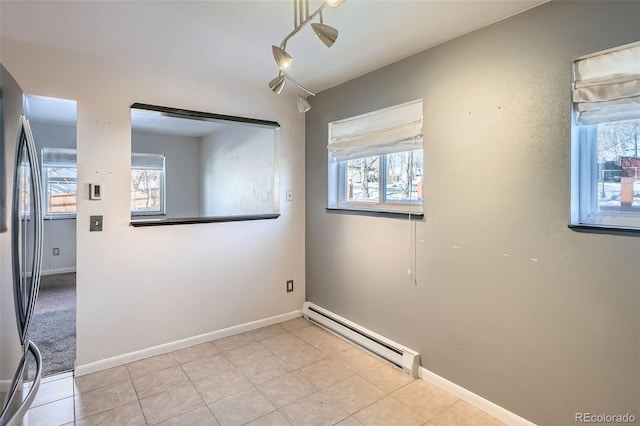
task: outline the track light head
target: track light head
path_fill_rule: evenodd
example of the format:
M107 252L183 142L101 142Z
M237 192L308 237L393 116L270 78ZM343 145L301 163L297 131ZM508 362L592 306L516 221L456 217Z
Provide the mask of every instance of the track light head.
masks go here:
M325 1L328 5L332 7L336 7L343 3L344 3L345 0L325 0Z
M282 70L287 69L293 63L293 59L286 51L281 48L277 46L273 45L272 50L275 61L277 64L279 69Z
M334 44L338 36L338 30L330 26L320 23L312 23L311 26L317 37L325 46L330 47Z
M272 91L277 94L281 93L285 86L286 80L284 75L280 75L275 78L269 82L269 86Z
M301 97L303 96L298 96L297 101L297 103L298 109L300 113L304 113L310 110L311 109L311 105L306 98Z

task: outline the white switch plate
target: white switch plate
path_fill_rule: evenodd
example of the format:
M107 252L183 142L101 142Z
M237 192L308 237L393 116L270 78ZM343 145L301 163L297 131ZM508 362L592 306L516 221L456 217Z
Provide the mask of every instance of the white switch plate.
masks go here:
M290 202L293 200L292 190L291 189L287 189L286 192L286 199L289 203Z

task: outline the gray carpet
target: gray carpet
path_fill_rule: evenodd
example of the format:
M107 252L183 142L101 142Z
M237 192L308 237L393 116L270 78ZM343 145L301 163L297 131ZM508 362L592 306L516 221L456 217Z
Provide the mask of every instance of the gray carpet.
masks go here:
M49 275L41 277L41 285L30 331L30 338L37 345L41 352L43 360L43 373L44 377L73 369L76 355L76 273L67 273L65 274ZM35 374L35 362L29 362L29 370L28 377L32 378Z

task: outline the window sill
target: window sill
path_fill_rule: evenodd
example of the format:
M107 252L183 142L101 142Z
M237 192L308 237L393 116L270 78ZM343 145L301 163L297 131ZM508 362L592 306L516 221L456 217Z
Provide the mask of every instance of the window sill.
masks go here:
M262 214L260 215L226 216L212 217L190 218L162 219L153 219L135 220L130 222L130 226L135 227L164 226L206 223L233 222L240 221L249 221L260 220L277 219L281 214Z
M47 220L70 220L70 219L74 220L76 219L76 215L62 215L58 216L45 216L44 218L45 222Z
M137 217L160 216L166 216L166 213L160 212L150 212L146 213L140 212L131 212L131 216L133 217Z
M357 209L335 208L326 208L326 212L332 213L369 216L378 217L402 218L418 220L422 220L424 217L424 213L411 213L396 211L383 211L367 210Z
M612 226L598 225L576 224L569 224L568 227L573 230L579 232L596 233L618 235L635 235L640 234L640 228L622 227Z

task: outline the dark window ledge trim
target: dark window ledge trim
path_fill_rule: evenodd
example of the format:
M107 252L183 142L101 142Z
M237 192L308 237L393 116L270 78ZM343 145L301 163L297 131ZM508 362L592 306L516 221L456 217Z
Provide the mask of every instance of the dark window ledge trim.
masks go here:
M596 225L576 224L569 224L568 227L574 231L592 233L596 233L616 235L636 235L640 234L640 228L621 227L609 226Z
M333 208L325 208L328 213L359 215L379 217L402 218L420 220L424 218L424 213L409 213L403 212L381 211L367 210L355 209Z
M201 223L213 223L228 222L249 221L262 220L277 219L281 214L263 214L261 215L226 216L214 217L190 218L167 219L153 220L143 220L130 222L130 226L135 227L165 226L174 225L196 224Z
M156 112L162 115L172 117L198 120L209 121L228 121L246 124L250 124L272 128L281 128L278 122L266 120L243 117L218 114L189 110L139 103L135 103L131 105L131 109L138 109Z

